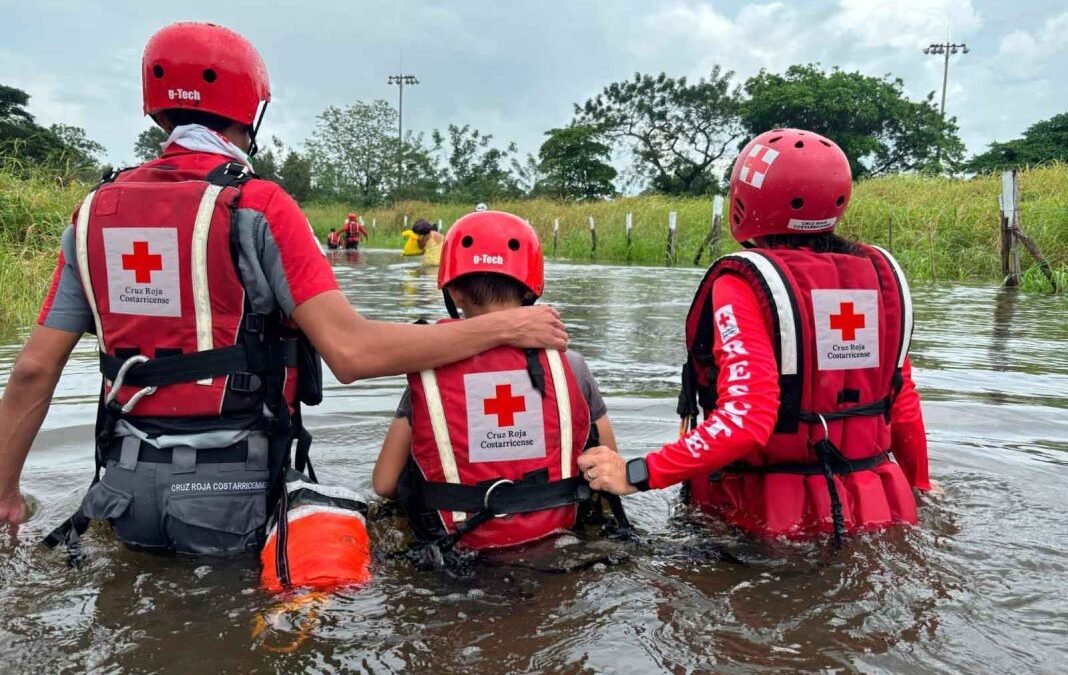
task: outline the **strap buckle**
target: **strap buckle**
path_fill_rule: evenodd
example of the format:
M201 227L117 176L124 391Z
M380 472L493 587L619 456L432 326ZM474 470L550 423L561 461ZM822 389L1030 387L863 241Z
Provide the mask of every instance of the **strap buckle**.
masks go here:
M253 373L247 372L237 372L230 375L229 388L233 391L240 393L253 393L259 391L262 385L260 377Z
M503 485L513 485L514 481L502 478L490 485L485 492L483 500L483 511L492 512L489 505L490 498L494 490ZM501 518L506 517L511 514L498 514L494 513L493 518Z
M248 332L258 334L263 332L264 326L264 315L257 313L250 313L246 315L245 322L245 328Z

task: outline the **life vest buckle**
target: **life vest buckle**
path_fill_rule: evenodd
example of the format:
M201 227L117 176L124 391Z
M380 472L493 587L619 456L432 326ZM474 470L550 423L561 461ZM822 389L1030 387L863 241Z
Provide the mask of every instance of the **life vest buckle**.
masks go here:
M245 329L250 333L258 334L263 332L264 326L264 315L257 313L251 313L245 316Z
M513 485L514 481L501 478L487 488L483 500L483 510L492 513L489 503L492 494L494 490L503 485ZM494 513L493 518L503 518L511 514L498 514Z
M262 381L258 375L248 372L237 372L230 375L229 387L231 390L239 393L253 393L259 391L262 385Z

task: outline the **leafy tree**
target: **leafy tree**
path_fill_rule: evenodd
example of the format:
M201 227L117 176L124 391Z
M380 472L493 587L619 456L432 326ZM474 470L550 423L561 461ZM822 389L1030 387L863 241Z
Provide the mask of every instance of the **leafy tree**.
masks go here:
M161 152L161 144L167 140L168 136L166 132L160 127L154 124L139 134L134 145L134 152L137 159L143 162L147 162L160 156Z
M318 123L306 144L313 186L320 193L331 198L355 201L366 206L378 204L385 200L396 172L396 140L392 132L396 127L397 113L386 101L378 100L369 103L357 102L344 108L331 106L318 116Z
M279 172L279 181L284 189L298 202L303 202L312 197L311 160L291 149L287 154Z
M0 85L0 155L15 158L30 165L47 167L76 174L86 174L95 173L97 156L103 153L103 147L88 138L83 129L68 125L54 125L50 128L40 127L26 108L30 99L28 93L13 87Z
M692 83L685 78L672 78L663 73L656 76L636 74L632 80L612 83L582 106L576 106L576 125L596 127L608 139L627 143L632 151L636 172L650 181L653 190L676 194L706 194L719 186L714 170L715 163L733 151L744 133L738 118L739 91L731 86L732 73L723 71L716 65L707 77Z
M517 178L510 170L517 151L515 144L511 143L503 150L492 145L493 136L468 126L449 125L446 136L435 130L432 135L436 152L446 153L447 161L444 183L448 197L457 201L473 202L520 196L522 192Z
M546 134L548 138L542 145L539 152L540 163L539 168L543 176L538 185L538 192L560 199L597 200L615 193L613 182L618 172L606 161L610 159L611 149L601 139L597 129L590 126L577 125L549 130Z
M970 171L983 172L1007 170L1027 165L1033 165L1057 161L1068 162L1068 113L1061 113L1049 119L1034 124L1025 131L1022 138L1000 143L991 143L989 150L978 155L968 162L967 167Z
M427 147L422 134L416 135L409 131L399 154L403 171L399 181L393 186L390 196L394 201L405 200L420 200L433 201L441 198L443 187L444 173L434 155L434 149ZM392 152L396 155L396 142L394 138Z
M782 75L763 71L747 80L744 87L748 97L742 107L742 119L749 134L753 135L779 127L796 127L820 133L836 142L850 159L854 177L901 171L937 171L958 166L964 151L955 120L943 118L933 101L933 92L922 101L912 101L905 97L903 80L887 76L879 78L837 69L825 72L815 65L794 65Z
M279 138L272 136L269 142L264 144L252 160L253 166L257 175L264 179L281 183L280 172L280 166L286 154L285 146Z

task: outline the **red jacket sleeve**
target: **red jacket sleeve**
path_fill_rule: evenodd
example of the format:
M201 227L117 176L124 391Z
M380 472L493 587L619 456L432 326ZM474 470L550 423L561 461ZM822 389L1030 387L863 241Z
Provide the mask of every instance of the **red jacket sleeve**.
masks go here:
M891 448L895 458L912 487L922 490L930 490L927 441L920 398L912 378L910 361L907 357L903 369L903 385L891 409Z
M779 399L777 366L769 328L765 323L762 309L753 289L740 277L728 274L715 280L712 293L715 323L713 354L718 368L717 391L717 406L699 427L680 439L647 456L651 488L663 488L690 478L717 470L764 446L770 437L777 418Z
M329 262L307 218L293 199L281 189L275 189L264 209L264 213L271 237L277 250L277 260L281 265L274 266L274 255L265 255L264 268L270 267L267 277L278 287L274 289L286 314L290 314L294 308L321 293L338 289L338 285ZM283 300L287 292L291 298L292 308Z

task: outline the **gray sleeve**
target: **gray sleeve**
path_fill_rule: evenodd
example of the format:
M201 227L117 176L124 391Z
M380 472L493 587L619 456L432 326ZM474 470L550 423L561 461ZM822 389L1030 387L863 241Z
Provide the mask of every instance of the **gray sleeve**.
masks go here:
M68 226L62 235L61 246L61 267L58 268L38 319L38 323L43 326L74 333L95 332L95 326L91 309L85 295L81 282L78 268L73 226Z
M237 229L238 255L238 266L242 282L253 310L261 314L269 314L280 307L291 312L293 308L292 297L288 290L288 283L281 271L280 254L271 234L263 213L252 209L243 208L237 210L234 225ZM274 278L269 278L267 270L274 270ZM276 300L276 293L280 296Z
M411 392L410 386L406 386L397 407L395 414L395 418L405 418L409 423L410 426L412 422L412 415Z
M591 422L596 421L607 414L607 408L597 383L584 358L574 350L567 350L566 356L580 388L588 404Z

